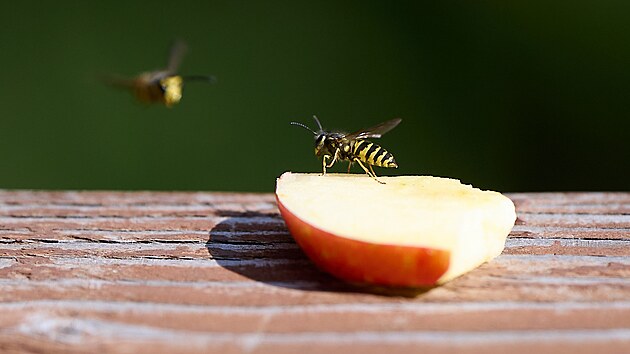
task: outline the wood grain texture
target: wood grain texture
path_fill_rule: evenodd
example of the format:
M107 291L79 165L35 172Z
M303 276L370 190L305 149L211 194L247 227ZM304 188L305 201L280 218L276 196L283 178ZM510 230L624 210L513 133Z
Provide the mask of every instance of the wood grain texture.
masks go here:
M0 191L0 352L61 353L113 352L180 353L209 352L232 353L438 353L619 353L630 352L630 193L523 193L507 195L516 203L518 220L500 257L441 287L416 292L354 287L340 282L314 268L292 240L278 214L272 194L121 192L62 192Z

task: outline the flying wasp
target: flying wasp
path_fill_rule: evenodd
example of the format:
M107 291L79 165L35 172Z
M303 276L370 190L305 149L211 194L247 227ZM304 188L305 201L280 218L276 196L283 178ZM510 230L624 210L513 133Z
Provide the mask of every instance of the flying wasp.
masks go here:
M340 132L333 132L325 131L317 117L313 117L318 126L319 130L315 131L302 123L292 122L290 124L302 127L308 130L314 134L315 142L315 156L322 156L323 174L326 175L326 169L332 167L336 161L349 161L348 172L355 161L371 178L384 185L384 182L378 180L372 166L376 166L390 168L397 168L398 166L394 159L393 155L383 148L378 145L367 140L369 138L379 138L384 134L396 127L403 119L395 118L366 129L362 129L352 133L348 134ZM332 157L332 161L328 162Z
M181 101L184 81L203 81L211 83L216 82L215 76L201 75L192 75L182 76L177 73L184 55L187 50L186 44L179 40L174 42L171 47L167 65L164 69L147 72L142 73L133 78L126 78L115 76L106 77L104 81L113 86L131 90L138 101L145 103L159 103L163 104L167 107L171 107Z

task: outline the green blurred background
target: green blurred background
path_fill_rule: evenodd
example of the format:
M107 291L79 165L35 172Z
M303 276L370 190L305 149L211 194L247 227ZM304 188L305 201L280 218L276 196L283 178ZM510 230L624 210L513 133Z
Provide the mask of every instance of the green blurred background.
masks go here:
M137 1L75 2L45 1L1 2L0 11L0 188L71 189L273 191L276 177L285 171L319 172L322 164L314 157L312 135L288 124L292 119L314 126L311 116L316 113L326 127L350 131L402 116L403 123L378 142L394 154L401 167L397 170L376 169L378 174L429 174L456 178L479 187L504 191L628 190L630 186L630 149L628 116L630 112L630 3L626 1L534 2L303 1L225 1ZM190 48L180 70L185 74L213 74L219 79L217 85L188 84L181 103L172 109L137 104L129 93L105 87L95 78L104 73L132 75L164 66L169 45L175 37L185 40ZM333 171L345 171L346 163L338 165Z

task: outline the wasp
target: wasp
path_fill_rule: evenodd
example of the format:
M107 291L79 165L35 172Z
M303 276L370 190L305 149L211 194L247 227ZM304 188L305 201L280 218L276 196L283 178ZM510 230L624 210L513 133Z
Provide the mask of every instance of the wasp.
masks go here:
M398 166L394 159L393 155L383 148L378 145L367 140L369 138L379 138L384 134L396 127L403 120L399 118L392 119L369 128L359 130L355 132L348 134L340 132L333 132L325 131L317 117L313 117L318 126L319 130L315 131L304 124L296 122L291 122L290 124L302 127L308 130L314 134L315 142L315 156L322 156L323 174L326 175L326 169L332 167L336 161L349 161L348 172L355 161L366 173L366 174L381 184L385 184L377 178L372 166L376 166L390 168L397 168ZM329 164L328 159L332 159Z
M164 69L147 72L142 73L133 78L124 78L115 76L105 77L105 82L113 86L127 89L131 91L138 101L145 103L159 103L163 104L167 107L171 107L176 104L181 100L182 96L184 81L205 81L213 84L216 80L214 76L202 75L194 75L182 76L177 73L182 60L187 50L186 44L183 41L179 40L174 42L170 49L167 65Z

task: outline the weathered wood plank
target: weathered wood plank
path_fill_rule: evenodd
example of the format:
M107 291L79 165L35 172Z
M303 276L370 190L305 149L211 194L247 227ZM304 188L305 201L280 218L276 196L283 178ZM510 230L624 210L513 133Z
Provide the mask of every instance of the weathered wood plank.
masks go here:
M604 348L611 353L625 353L630 343L627 330L525 331L479 332L442 332L438 331L424 332L405 331L401 332L306 333L302 334L289 333L275 334L253 333L244 334L224 333L185 333L118 324L112 326L100 321L35 318L31 321L36 323L32 326L22 326L23 331L34 332L40 335L34 338L17 333L9 335L0 334L0 349L7 352L21 352L25 349L30 352L63 353L111 352L126 353L205 353L209 352L226 353L349 353L414 353L420 350L432 353L497 353L534 351L538 353L595 353ZM79 349L75 343L84 343ZM27 344L17 346L15 342Z
M176 267L161 266L148 259L136 264L132 271L129 263L126 267L97 264L88 260L57 262L42 256L35 264L17 261L0 269L0 302L15 299L40 300L50 298L59 299L128 300L139 301L148 300L161 303L184 302L188 304L211 305L249 304L258 306L288 304L312 304L338 302L379 302L382 297L361 293L317 271L309 263L300 265L277 263L273 267L262 262L248 267L238 267L232 261L221 266L221 262L180 261ZM556 256L515 256L505 255L444 286L430 290L408 301L599 301L624 301L630 292L630 257ZM208 296L211 292L220 296ZM284 270L288 265L292 271Z
M130 192L60 192L0 191L0 352L164 352L285 353L364 352L412 353L421 350L439 353L494 353L621 352L630 347L630 193L510 193L517 207L518 220L501 257L441 287L413 292L396 292L346 285L317 270L296 247L278 214L272 194Z

